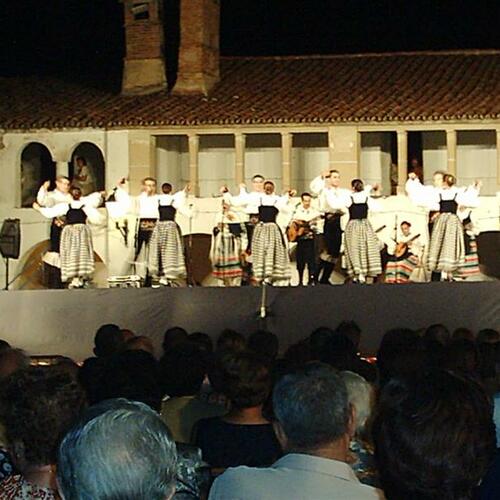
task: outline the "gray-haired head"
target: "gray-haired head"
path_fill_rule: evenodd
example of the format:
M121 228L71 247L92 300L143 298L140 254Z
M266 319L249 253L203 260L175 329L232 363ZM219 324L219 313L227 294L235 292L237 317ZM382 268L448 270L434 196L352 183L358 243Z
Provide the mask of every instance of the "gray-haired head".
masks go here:
M144 404L120 399L106 401L90 408L82 421L67 434L60 446L58 465L58 485L65 500L98 500L102 499L139 500L166 500L174 493L176 472L176 446L167 427L157 413Z
M340 375L346 386L349 402L355 410L355 431L357 435L361 435L365 432L366 425L371 416L374 400L374 393L373 388L370 383L365 380L362 376L350 371L342 371Z
M333 368L321 363L311 363L305 367L280 379L276 385L273 394L273 405L274 413L287 439L287 451L312 450L325 445L333 443L345 436L349 429L351 410L345 385L342 379Z

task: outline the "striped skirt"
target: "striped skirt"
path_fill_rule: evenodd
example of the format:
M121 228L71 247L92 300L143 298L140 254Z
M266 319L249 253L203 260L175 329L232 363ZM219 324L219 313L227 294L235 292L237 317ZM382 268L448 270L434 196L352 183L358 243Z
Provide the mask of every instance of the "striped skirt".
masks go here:
M242 250L242 238L234 235L228 230L224 229L212 238L211 258L213 269L212 273L215 278L222 280L232 278L240 278L242 275L242 267L240 257Z
M398 283L408 283L412 274L414 270L418 264L418 257L410 253L405 258L398 260L392 260L387 263L385 274L385 282L393 284Z
M441 213L435 220L429 246L429 250L427 262L427 266L430 271L437 271L452 272L465 264L465 256L463 227L457 215L450 213Z
M163 276L168 279L182 279L186 277L186 268L184 256L182 237L180 229L175 221L158 221L153 231L149 244L148 270L154 276Z
M253 275L257 281L268 280L272 282L286 282L291 276L289 254L281 230L275 222L269 223L260 223L255 227L252 239L252 247Z
M375 277L381 274L382 270L379 241L371 225L367 219L356 219L348 221L345 231L345 256L347 272L350 277L366 276Z
M92 238L90 228L85 224L69 224L64 227L61 234L60 247L61 277L61 282L67 282L69 279L77 277L87 279L91 278L95 268L93 250Z
M480 274L478 254L477 251L477 243L474 235L468 237L469 241L466 247L465 259L464 264L459 267L454 273L454 277L462 279L466 279L473 276L477 276Z

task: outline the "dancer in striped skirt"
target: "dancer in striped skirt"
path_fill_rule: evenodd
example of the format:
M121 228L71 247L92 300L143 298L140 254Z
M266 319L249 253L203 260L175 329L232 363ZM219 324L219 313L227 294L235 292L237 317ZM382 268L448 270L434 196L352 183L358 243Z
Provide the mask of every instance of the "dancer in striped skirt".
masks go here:
M224 286L240 286L242 278L243 272L242 260L248 243L245 223L241 222L237 214L230 210L230 206L226 201L222 201L222 212L217 214L214 229L210 254L213 268L212 275Z
M377 208L376 203L369 197L364 189L364 184L362 180L358 179L354 179L351 183L352 189L352 193L349 199L346 203L346 207L349 211L350 220L347 224L345 231L345 253L348 276L355 282L361 283L365 283L368 277L375 279L382 273L382 269L380 251L379 241L368 219L368 210Z
M186 274L186 268L184 254L184 249L181 230L175 220L177 210L181 211L190 216L186 206L186 199L189 186L184 189L172 195L172 185L165 182L162 186L162 194L158 196L158 205L159 219L153 230L149 244L148 269L154 278L159 280L160 285L168 286L185 284Z
M289 196L294 194L293 190L283 196L279 196L274 193L274 183L267 180L264 184L264 194L260 197L259 216L259 222L255 228L252 241L253 273L257 284L264 282L277 286L288 286L291 275L289 255L284 236L276 221L280 209L286 211L289 200Z
M470 212L462 222L464 229L464 245L465 257L464 264L457 269L453 274L453 280L465 280L474 278L480 275L479 261L478 257L476 237L473 224L470 217Z
M408 283L412 274L419 262L419 256L421 252L421 246L419 242L419 235L413 235L410 231L411 225L408 221L404 221L400 224L401 234L398 240L392 253L387 264L385 272L385 282L395 284Z
M69 189L73 200L69 203L59 203L52 207L42 207L36 203L32 206L48 218L65 216L65 224L61 232L60 249L61 281L68 284L68 288L84 288L92 278L95 267L91 231L86 221L96 224L102 223L103 219L96 208L101 202L101 193L95 193L82 199L81 188L73 187Z
M463 226L457 214L459 207L470 208L479 206L479 194L480 182L478 181L473 185L466 188L456 188L456 178L450 174L445 174L442 187L424 195L422 190L418 189L419 181L413 178L414 190L419 195L420 203L432 210L438 210L439 214L435 220L430 240L427 261L427 267L435 275L441 275L441 280L452 280L454 272L465 264L465 247Z

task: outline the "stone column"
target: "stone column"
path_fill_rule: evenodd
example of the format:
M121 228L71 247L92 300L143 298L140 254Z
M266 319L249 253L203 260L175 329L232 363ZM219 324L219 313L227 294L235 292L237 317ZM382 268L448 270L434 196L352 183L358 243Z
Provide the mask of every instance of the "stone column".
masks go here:
M142 180L146 177L155 177L154 160L154 140L149 132L140 130L129 131L128 139L129 153L129 171L130 193L135 195L140 193Z
M397 133L397 146L398 154L397 152L398 160L398 194L404 194L405 190L405 186L408 174L408 152L407 135L407 131L403 130L404 131L399 130Z
M292 134L288 132L281 132L281 143L282 165L282 190L285 191L289 190L291 187L291 168L292 146Z
M245 182L245 148L246 138L245 134L239 133L234 133L235 149L235 180L237 187L240 184Z
M457 141L457 137L456 130L446 130L447 144L447 172L455 176L456 176L456 159Z
M499 128L496 132L496 142L497 162L497 185L499 191L500 189L500 130Z
M330 170L334 169L339 171L341 178L341 187L350 188L351 179L359 177L359 134L356 127L348 126L333 126L328 128L328 139L329 161L328 167Z
M69 176L69 163L66 161L56 161L56 174L57 176L61 175L65 176Z
M194 196L199 196L200 191L199 186L198 151L199 153L199 135L195 134L191 134L188 136L189 154L189 181L191 185L191 191Z

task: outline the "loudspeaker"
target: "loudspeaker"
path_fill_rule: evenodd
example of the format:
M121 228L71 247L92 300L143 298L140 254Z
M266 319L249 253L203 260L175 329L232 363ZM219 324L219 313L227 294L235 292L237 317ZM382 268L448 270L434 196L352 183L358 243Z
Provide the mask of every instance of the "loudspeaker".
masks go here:
M20 241L21 237L20 228L20 219L4 219L0 232L0 252L4 258L18 259L20 251Z
M477 237L477 244L479 261L481 265L481 269L483 273L491 277L500 278L500 231L487 231L480 233Z

